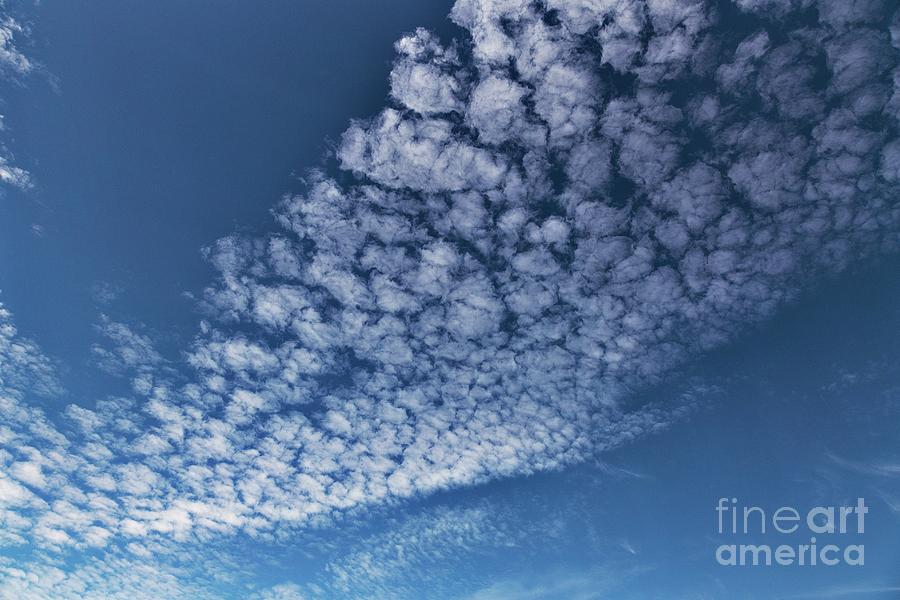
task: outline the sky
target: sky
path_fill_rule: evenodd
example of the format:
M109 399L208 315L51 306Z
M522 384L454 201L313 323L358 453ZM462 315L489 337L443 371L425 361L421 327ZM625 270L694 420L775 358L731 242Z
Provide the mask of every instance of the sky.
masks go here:
M0 3L0 483L0 598L505 599L900 598L900 374L897 367L900 294L900 12L890 0L538 0L223 2L7 2ZM818 564L729 565L722 556L747 544L815 554ZM807 514L847 507L849 531L831 531ZM778 509L798 513L796 531L778 530ZM731 515L748 508L747 532L729 528Z

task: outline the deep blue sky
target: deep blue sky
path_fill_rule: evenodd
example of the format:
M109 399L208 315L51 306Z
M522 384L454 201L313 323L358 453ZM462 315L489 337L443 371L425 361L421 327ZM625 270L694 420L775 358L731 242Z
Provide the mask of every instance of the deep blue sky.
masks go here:
M547 189L548 201L527 207L532 228L501 250L522 254L483 279L501 279L517 268L545 285L540 256L584 287L627 262L603 263L603 252L638 257L648 244L668 248L616 282L633 303L602 317L564 314L562 327L612 330L604 360L619 365L631 392L607 420L564 422L559 431L586 431L616 446L554 463L552 435L541 439L548 452L503 471L504 463L431 488L428 469L379 497L379 458L396 465L395 439L436 424L443 441L490 435L521 418L515 394L499 399L501 416L479 431L481 414L444 422L411 401L409 425L392 429L389 397L410 391L400 375L386 392L354 369L403 369L351 354L364 333L355 332L333 356L302 337L306 330L265 328L258 314L217 321L197 307L204 288L222 283L200 250L235 232L253 240L277 230L271 210L285 193L310 193L302 179L313 167L338 172L335 150L349 122L404 103L415 113L415 95L388 100L395 40L423 26L446 40L467 35L447 18L453 2L324 0L250 2L186 0L99 2L47 0L15 7L31 29L18 46L38 66L31 74L2 81L5 147L35 181L30 189L5 188L0 199L0 300L13 316L0 313L0 395L6 415L0 415L0 599L25 597L17 568L43 581L66 579L58 597L252 598L262 600L409 598L449 600L900 598L900 267L890 204L875 202L870 179L895 192L888 168L896 129L889 104L851 124L881 129L868 138L827 114L868 91L887 94L898 55L888 36L848 30L834 3L795 12L784 23L728 5L716 52L692 38L691 55L665 60L697 69L674 83L649 68L619 76L605 63L595 81L576 50L554 63L564 83L538 99L518 100L543 85L483 87L482 107L512 99L514 117L443 106L429 116L452 123L447 136L521 157L517 144L557 144L524 187ZM716 534L716 502L729 496L765 508L869 504L866 567L732 568L716 565L714 551L721 543L807 543L809 535L740 538ZM415 156L397 152L387 170L344 148L344 165L383 194L397 188L447 219L417 224L419 239L389 247L418 250L445 238L465 249L493 249L492 217L475 204L441 205L456 175L477 181L479 163L452 164L419 180ZM555 305L532 319L526 311L545 289L537 285L521 295L519 319L478 310L492 298L475 285L426 301L461 308L462 319L444 312L440 326L522 328L545 348L563 347L552 330L565 294L554 287ZM674 369L656 370L655 337L616 329L631 318L665 331L664 307L682 302L664 284L639 289L633 281L674 270L679 283L709 275L692 299L722 295L724 301L685 308ZM473 58L485 61L453 81L468 84L491 71L523 82L546 53L489 63L489 35L525 35L526 28L489 26L468 15L485 38L464 45L459 61L429 48L424 54L444 71L420 76L417 92ZM778 194L795 177L811 184L802 190L863 188L849 199L817 198L831 224L840 222L842 203L884 218L816 239L819 222L804 213L798 225ZM285 348L307 350L304 365L333 358L338 377L317 379L310 405L252 406L278 385ZM805 25L820 27L832 53L883 57L881 72L856 65L862 84L802 69L828 69L825 50L787 43ZM554 204L569 183L587 198L622 208L621 194L660 186L665 193L637 198L623 231L598 232L622 215ZM594 129L566 111L600 100L579 92L579 75L606 94L629 96ZM290 426L280 419L300 415L321 426L290 451L284 464L262 460ZM360 465L336 464L345 446L369 446L364 469L374 472L361 501L342 477ZM564 361L531 363L524 350L510 376L539 392ZM834 155L863 146L859 181L832 181ZM345 505L296 524L290 509L309 506L307 486ZM731 223L718 203L760 217L745 228L700 234L705 219ZM455 457L433 439L427 466L463 466L505 450L486 445L477 459ZM478 397L476 384L437 379L443 406ZM596 132L583 173L562 148L582 130ZM107 545L53 538L78 520L86 540L100 527L115 531ZM474 333L458 344L485 354L484 380L500 352ZM723 148L721 165L678 171L705 148ZM346 300L326 297L327 281L307 296L323 314ZM664 19L637 32L643 53L666 31ZM235 268L255 294L279 277ZM845 270L831 242L859 234ZM610 246L579 255L566 226L588 239ZM267 356L216 344L263 339ZM562 412L577 401L548 394L535 403ZM266 517L231 528L232 506ZM61 393L42 396L39 383L57 371ZM784 165L807 152L823 162L792 171ZM691 265L678 244L702 247L702 266ZM184 361L190 350L208 352L209 370ZM728 340L710 349L691 344L715 331ZM261 494L255 476L290 474ZM890 4L864 26L887 30ZM309 234L314 242L344 241L326 227ZM760 167L733 157L783 153ZM63 444L46 432L42 415L67 433ZM758 35L741 63L737 43L758 29ZM562 17L550 10L532 22L555 28ZM22 502L14 480L47 502ZM334 210L338 220L366 203L356 199ZM667 172L668 148L681 144L684 153ZM605 396L578 416L606 414ZM587 360L559 379L574 380L592 367ZM80 409L96 409L98 425L76 429L88 419ZM35 526L17 538L16 514ZM385 337L366 349L373 355L397 339ZM327 421L345 408L360 421ZM750 131L739 145L725 125ZM735 285L755 279L767 295ZM415 381L426 389L436 361ZM631 98L639 80L654 94ZM208 467L202 486L190 487L191 478ZM690 129L671 116L680 111L692 119ZM516 137L540 120L539 135ZM368 422L386 427L363 439ZM792 131L812 147L789 145ZM769 221L788 225L770 238ZM881 245L889 252L856 257ZM369 149L382 140L367 130ZM196 500L189 518L177 512ZM8 341L30 339L24 351ZM419 344L413 360L432 351ZM721 97L694 98L697 89ZM182 516L195 528L179 531Z

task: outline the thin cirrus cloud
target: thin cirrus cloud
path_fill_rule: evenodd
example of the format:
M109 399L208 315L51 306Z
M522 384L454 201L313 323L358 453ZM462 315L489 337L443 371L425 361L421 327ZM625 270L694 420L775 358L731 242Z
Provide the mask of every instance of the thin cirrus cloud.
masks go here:
M449 45L423 29L397 41L389 106L369 120L352 122L336 151L341 176L313 172L302 195L287 197L274 211L282 230L267 236L224 238L206 251L220 275L203 297L209 315L189 351L190 376L177 376L133 329L104 320L114 350L93 351L112 370L133 373L136 399L108 398L91 407L71 405L60 422L33 418L22 394L7 392L0 492L6 534L52 549L94 547L151 539L184 540L239 531L274 538L344 510L567 465L665 426L692 400L631 410L626 394L769 315L822 273L838 271L860 257L896 249L900 158L898 139L900 19L885 1L740 0L736 2L458 0L450 16L468 35Z

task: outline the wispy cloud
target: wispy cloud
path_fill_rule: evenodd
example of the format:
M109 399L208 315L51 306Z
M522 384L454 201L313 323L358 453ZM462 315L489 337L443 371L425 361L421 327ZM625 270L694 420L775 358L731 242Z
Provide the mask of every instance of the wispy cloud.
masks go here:
M796 599L807 598L814 599L867 597L872 598L886 597L894 598L897 593L900 592L900 586L889 586L873 584L861 584L850 586L839 586L821 589L817 591L781 597L787 599Z
M900 495L892 494L886 492L882 490L877 490L877 494L889 509L900 517Z
M647 475L635 470L611 464L599 459L594 462L594 466L602 473L612 476L621 478L644 479L648 477Z
M859 461L849 460L829 452L826 455L832 463L841 468L847 470L860 474L871 476L890 478L900 477L900 460L895 462L891 461Z
M626 597L619 594L628 588L635 578L646 572L646 568L597 569L584 571L571 570L546 573L529 578L496 582L470 595L466 596L464 600L538 600L550 598L565 598L573 600L598 600L611 597Z
M27 28L6 13L6 5L0 5L0 77L8 79L26 75L33 70L34 64L26 55L21 52L16 44L16 40L28 36ZM27 171L13 164L12 158L4 143L0 140L0 182L22 189L27 189L32 185L31 176ZM4 130L3 116L0 114L0 133Z

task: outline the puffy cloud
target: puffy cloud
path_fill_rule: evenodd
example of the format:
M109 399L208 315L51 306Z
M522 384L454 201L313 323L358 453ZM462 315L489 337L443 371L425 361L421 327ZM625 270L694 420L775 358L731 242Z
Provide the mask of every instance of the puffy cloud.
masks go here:
M71 568L48 564L33 566L27 569L19 568L8 558L0 559L0 599L9 600L52 598L62 600L147 600L161 598L182 599L195 598L199 600L221 598L212 585L203 581L197 573L177 564L170 564L164 560L147 560L137 559L124 553L110 553L101 558L93 557L85 559L80 565Z
M34 393L45 396L57 394L61 391L52 362L40 352L39 348L31 341L18 335L18 332L12 321L12 314L0 303L0 390L4 390L8 394L15 390L27 389Z
M495 153L456 138L453 123L436 117L421 118L403 114L393 109L386 109L372 124L358 123L345 132L339 152L339 156L344 167L393 188L407 188L426 192L494 189L502 185L507 175L508 168L501 157Z
M16 36L25 34L26 30L22 25L10 16L4 15L0 19L0 66L5 69L17 74L26 74L34 68L33 62L16 47L14 40Z
M113 374L119 374L131 370L141 370L154 367L162 362L162 358L155 349L149 337L133 331L128 325L111 321L106 315L101 315L101 320L96 329L112 344L113 348L108 348L96 343L91 349L99 367L104 370Z
M18 188L23 189L30 187L31 183L31 178L28 172L11 164L7 157L0 156L0 181Z
M413 34L403 38L394 45L400 57L395 63L390 76L392 96L403 105L424 115L454 112L462 108L459 96L463 85L454 71L458 69L459 59L454 48L444 49L434 34L420 28Z
M785 17L764 27L748 19L744 30L721 26L722 14L708 2L577 3L459 0L451 17L472 35L465 55L421 30L401 40L391 80L393 97L409 111L392 107L349 128L337 153L341 166L356 175L355 183L312 174L306 193L285 200L277 218L295 237L240 241L212 253L224 276L206 297L219 314L259 328L260 337L306 351L320 370L303 378L320 408L302 411L301 488L291 488L317 511L560 466L666 421L662 413L633 413L618 401L626 391L657 378L691 354L713 347L773 310L811 280L809 265L832 271L868 253L896 246L896 122L888 104L898 60L880 3L863 3L854 17L833 3L822 3L817 25L789 16L809 2L739 2L740 11L772 11ZM216 394L244 390L249 379L264 394L281 367L273 365L269 375L247 367L225 375ZM223 326L197 341L197 356L239 340ZM224 421L254 439L269 416L250 421L225 409ZM230 363L222 357L201 368L218 374Z
M299 585L288 583L283 584L278 584L255 594L251 596L251 600L303 600L307 597L303 593Z

